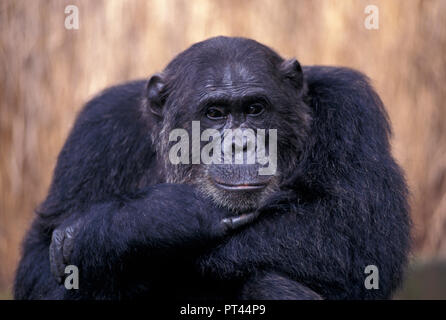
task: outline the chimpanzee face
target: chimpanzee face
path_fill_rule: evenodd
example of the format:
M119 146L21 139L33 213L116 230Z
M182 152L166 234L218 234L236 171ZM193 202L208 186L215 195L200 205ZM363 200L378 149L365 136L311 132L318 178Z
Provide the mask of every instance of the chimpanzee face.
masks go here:
M285 61L268 48L253 41L242 46L195 45L175 58L162 74L153 76L148 83L148 104L155 116L159 118L159 137L151 137L157 142L160 161L164 163L167 182L196 184L203 193L211 198L218 204L238 212L255 209L280 186L281 179L290 173L297 164L301 147L310 123L309 110L303 101L304 83L301 67L295 59Z

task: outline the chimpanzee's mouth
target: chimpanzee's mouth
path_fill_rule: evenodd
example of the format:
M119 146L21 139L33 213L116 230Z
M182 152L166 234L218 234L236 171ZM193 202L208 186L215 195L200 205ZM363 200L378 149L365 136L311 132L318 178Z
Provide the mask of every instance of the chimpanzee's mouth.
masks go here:
M252 191L264 189L267 185L266 183L248 182L233 184L220 182L215 180L213 180L214 183L217 187L227 191Z

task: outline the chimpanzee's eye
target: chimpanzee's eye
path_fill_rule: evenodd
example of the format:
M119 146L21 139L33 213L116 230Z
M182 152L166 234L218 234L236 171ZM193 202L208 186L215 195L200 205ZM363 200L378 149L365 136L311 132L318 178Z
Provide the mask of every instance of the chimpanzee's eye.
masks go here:
M224 109L217 107L211 107L207 109L206 114L207 117L212 120L217 120L225 118L226 116Z
M253 116L256 116L261 114L262 112L263 114L264 109L263 105L260 104L260 103L250 104L246 111L246 114Z

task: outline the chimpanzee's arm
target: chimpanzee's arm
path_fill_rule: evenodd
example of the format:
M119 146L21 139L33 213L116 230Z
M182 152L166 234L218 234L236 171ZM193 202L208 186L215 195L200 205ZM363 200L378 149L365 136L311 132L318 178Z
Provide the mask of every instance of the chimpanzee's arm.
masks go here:
M160 271L173 260L177 263L191 260L198 253L208 248L224 235L229 229L234 228L225 215L228 214L197 195L192 187L187 185L163 184L150 187L136 199L110 201L92 206L89 211L76 221L75 218L70 218L54 231L50 251L50 260L53 273L61 280L66 265L72 264L78 267L84 290L90 295L96 290L119 280L125 272L129 272L133 266L134 261L138 260L138 264L145 264L153 272ZM114 292L109 287L107 292ZM115 279L111 282L111 275Z

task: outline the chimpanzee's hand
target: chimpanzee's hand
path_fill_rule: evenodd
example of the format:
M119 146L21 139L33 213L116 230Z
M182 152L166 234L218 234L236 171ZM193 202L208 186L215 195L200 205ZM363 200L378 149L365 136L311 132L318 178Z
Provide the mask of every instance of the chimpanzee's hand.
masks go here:
M89 219L94 215L108 214L112 211L115 216L121 216L127 224L141 230L126 230L119 227L108 226L106 230L113 229L120 233L142 234L148 237L152 235L157 239L162 239L163 243L174 243L191 241L195 238L200 238L200 234L207 239L216 239L224 236L250 223L256 219L257 213L247 213L237 216L232 215L225 209L216 207L210 200L202 197L193 186L182 184L162 184L151 187L143 197L130 201L118 209L112 205L103 204L96 206L92 206L91 210L80 218L74 223L64 223L53 231L51 243L49 249L50 269L60 283L64 276L65 267L70 264L72 251L76 243L76 237L82 227L89 224ZM113 220L107 223L118 223ZM106 224L108 220L104 218L104 220ZM157 240L149 242L153 244Z
M50 267L52 273L56 278L59 283L61 283L65 272L65 267L69 264L69 260L74 246L75 241L75 237L79 231L81 225L80 221L78 221L66 227L62 227L58 228L53 231L52 237L49 249L49 253Z

